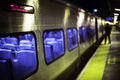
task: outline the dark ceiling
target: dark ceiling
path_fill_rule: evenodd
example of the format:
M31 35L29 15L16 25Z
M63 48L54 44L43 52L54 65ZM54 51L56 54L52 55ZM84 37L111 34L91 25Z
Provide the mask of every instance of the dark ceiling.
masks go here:
M115 13L114 8L117 7L115 8L120 8L120 0L64 0L66 1L76 5L83 8L84 9L92 13L93 11L93 9L97 9L98 10L96 14L97 15L104 18L105 19L107 19L105 18L110 16L111 17L115 16L114 15L114 11Z

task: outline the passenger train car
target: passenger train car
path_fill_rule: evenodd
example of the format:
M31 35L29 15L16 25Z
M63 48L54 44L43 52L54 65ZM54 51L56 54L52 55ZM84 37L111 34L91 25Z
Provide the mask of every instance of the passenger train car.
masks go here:
M73 79L73 75L77 75L80 71L80 68L82 60L81 59L85 53L85 51L89 49L92 45L97 43L97 42L104 34L104 30L103 30L105 22L105 20L97 16L90 13L85 10L74 5L66 2L62 0L1 0L0 3L0 57L0 80L66 80L69 78ZM84 60L85 58L87 56L84 56Z

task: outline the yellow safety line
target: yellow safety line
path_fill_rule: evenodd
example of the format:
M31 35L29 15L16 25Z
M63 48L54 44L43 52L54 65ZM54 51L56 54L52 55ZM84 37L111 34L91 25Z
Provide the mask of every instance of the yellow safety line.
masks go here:
M91 59L88 63L86 67L84 69L86 70L82 70L85 72L81 72L83 73L79 76L80 77L76 79L79 80L102 80L102 78L104 71L105 66L107 57L109 46L109 44L105 45L100 45L99 47L94 54Z

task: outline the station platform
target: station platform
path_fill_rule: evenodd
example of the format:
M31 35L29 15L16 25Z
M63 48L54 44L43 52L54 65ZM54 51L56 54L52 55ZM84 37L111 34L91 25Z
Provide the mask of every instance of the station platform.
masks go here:
M77 80L120 80L120 32L115 30L114 28L111 33L111 44L108 43L108 40L106 44L104 44L104 39L102 42L95 52L90 59L84 68L81 72L76 79Z

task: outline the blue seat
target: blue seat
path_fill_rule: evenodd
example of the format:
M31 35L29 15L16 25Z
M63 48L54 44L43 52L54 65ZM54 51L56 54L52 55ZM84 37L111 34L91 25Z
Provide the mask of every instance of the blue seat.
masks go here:
M4 49L0 49L0 58L7 59L11 59L12 58L11 51L12 50Z
M18 42L17 38L13 37L6 37L5 40L5 42L11 44L16 44L14 45L18 44Z
M20 50L17 54L18 64L24 66L33 66L35 62L36 58L35 60L36 57L34 56L36 56L35 51L25 50Z
M4 45L3 43L2 49L8 49L9 50L14 49L15 51L15 45L14 44L6 43Z
M10 60L5 59L7 60L4 59L0 59L0 80L12 80L12 75L13 77L12 73L12 69Z
M47 63L51 62L53 59L54 58L53 53L53 49L51 45L44 45L45 49L45 56Z
M21 40L19 46L20 50L32 50L32 43L28 40Z

